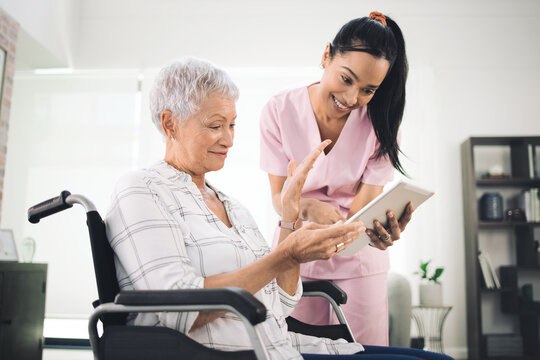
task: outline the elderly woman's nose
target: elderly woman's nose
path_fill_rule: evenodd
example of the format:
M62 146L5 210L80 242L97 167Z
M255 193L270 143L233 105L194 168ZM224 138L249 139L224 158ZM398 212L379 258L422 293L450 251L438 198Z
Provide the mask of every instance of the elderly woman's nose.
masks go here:
M234 134L234 130L230 129L224 129L221 139L221 144L226 145L224 146L231 147L233 144Z

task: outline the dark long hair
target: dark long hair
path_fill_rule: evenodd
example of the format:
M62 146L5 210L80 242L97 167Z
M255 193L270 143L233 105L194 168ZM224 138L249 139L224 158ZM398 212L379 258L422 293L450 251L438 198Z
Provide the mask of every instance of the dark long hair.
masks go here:
M395 169L404 174L404 170L399 159L400 150L397 140L398 131L402 120L405 104L405 88L408 72L408 64L406 56L404 39L400 28L390 17L386 16L386 25L374 19L366 17L351 20L340 29L330 46L330 58L334 57L336 53L345 53L351 51L359 51L368 53L374 56L387 59L390 63L390 67L385 78L368 104L368 110L374 130L380 145L376 155L377 158L387 155Z

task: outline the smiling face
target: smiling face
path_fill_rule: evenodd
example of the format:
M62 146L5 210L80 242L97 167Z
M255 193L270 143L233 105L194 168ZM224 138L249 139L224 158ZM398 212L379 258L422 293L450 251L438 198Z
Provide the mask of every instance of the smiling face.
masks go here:
M181 170L193 175L201 176L207 172L219 170L223 167L229 148L233 145L235 121L236 117L235 101L213 94L205 99L199 106L199 110L184 122L180 123L176 120L172 122L173 129L168 129L167 120L162 118L162 125L166 134L174 136L174 141L168 140L165 160Z
M383 58L379 58L365 52L351 51L336 54L330 59L329 50L328 46L324 53L322 63L325 70L320 82L317 109L324 112L321 116L332 118L340 118L346 116L353 110L368 104L378 88L386 76L390 66L390 62Z

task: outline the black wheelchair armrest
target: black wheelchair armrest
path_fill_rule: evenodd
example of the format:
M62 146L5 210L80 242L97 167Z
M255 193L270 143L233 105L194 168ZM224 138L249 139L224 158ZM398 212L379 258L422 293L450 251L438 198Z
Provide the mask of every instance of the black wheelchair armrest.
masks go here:
M250 323L254 325L263 322L266 317L266 308L263 304L247 291L236 287L224 287L222 288L188 289L174 290L147 290L143 291L139 290L121 291L116 297L114 303L119 305L140 306L157 306L180 305L229 305L247 318Z
M340 288L332 282L328 280L317 280L313 281L306 281L302 282L304 295L308 296L311 294L316 294L317 292L321 292L326 294L332 298L337 304L346 304L347 300L347 294Z
M341 308L340 305L347 303L347 294L340 288L332 282L328 280L318 280L314 281L303 281L303 296L314 297L323 297L329 302L340 324L332 325L313 325L296 320L290 316L286 319L288 326L288 330L294 332L319 337L324 337L334 339L342 338L350 342L355 342L354 337Z

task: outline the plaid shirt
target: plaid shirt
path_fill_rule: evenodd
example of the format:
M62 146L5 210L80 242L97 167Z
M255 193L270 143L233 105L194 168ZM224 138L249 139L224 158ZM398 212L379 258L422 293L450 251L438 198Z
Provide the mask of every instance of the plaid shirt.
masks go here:
M200 192L188 174L178 171L163 160L152 167L124 175L118 182L112 197L112 204L106 218L107 235L115 254L118 280L121 290L132 290L204 288L204 277L237 270L265 256L271 251L248 210L236 201L217 190L212 188L223 203L232 226L228 228L205 204ZM295 295L291 296L281 289L275 279L253 295L267 307L267 317L260 327L264 343L273 359L303 359L299 353L349 354L364 350L361 345L296 334L288 332L285 319L292 311L301 296L302 290L300 281ZM251 345L243 324L235 314L228 313L188 333L191 338L209 347L230 351L251 349ZM187 334L197 316L197 312L179 313L142 313L133 315L129 322L135 325L166 326Z

